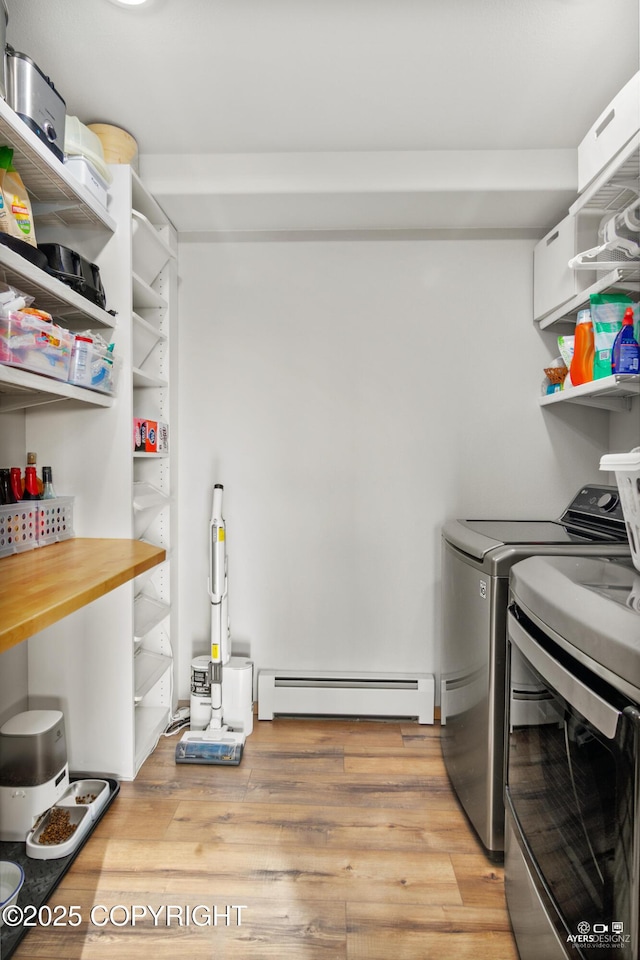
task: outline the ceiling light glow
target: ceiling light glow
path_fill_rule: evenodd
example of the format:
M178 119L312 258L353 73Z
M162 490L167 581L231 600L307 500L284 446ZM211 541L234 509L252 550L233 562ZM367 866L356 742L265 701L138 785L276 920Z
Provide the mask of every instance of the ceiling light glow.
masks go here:
M116 5L127 7L130 6L140 6L148 2L148 0L112 0L110 1Z

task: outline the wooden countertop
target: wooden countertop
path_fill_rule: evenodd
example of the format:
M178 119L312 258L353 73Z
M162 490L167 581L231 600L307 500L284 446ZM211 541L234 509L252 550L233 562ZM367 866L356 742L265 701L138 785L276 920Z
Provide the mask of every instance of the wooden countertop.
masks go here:
M162 562L166 557L165 550L137 540L72 538L68 540L12 555L0 560L0 652L6 650L46 627Z

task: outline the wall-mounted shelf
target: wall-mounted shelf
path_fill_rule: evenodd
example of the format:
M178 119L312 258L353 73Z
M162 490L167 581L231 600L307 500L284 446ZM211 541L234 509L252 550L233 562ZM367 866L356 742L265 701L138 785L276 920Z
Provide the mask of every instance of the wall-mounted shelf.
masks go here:
M133 307L134 311L153 309L166 309L168 305L166 300L141 278L136 274L132 273L133 295Z
M538 399L541 406L546 406L570 402L585 404L595 407L612 411L624 411L629 409L633 398L640 395L640 375L613 375L601 379L565 389Z
M154 376L139 368L133 368L132 375L133 385L136 387L166 387L168 384L166 379Z
M612 292L633 296L640 292L640 264L632 264L621 266L599 278L595 283L539 321L539 326L541 330L557 324L573 325L576 321L578 312L582 309L589 307L590 295Z
M137 771L167 726L168 715L166 707L158 706L151 706L141 703L135 705L135 767Z
M594 181L579 196L569 210L570 214L590 211L607 215L611 215L625 208L637 198L640 173L640 134L637 133L616 156Z
M169 616L170 610L169 605L146 595L142 594L135 598L134 605L134 641L139 642L143 640L149 633L165 619Z
M25 124L4 100L0 99L0 132L1 142L9 144L13 147L13 164L21 176L29 195L34 213L39 223L47 223L77 226L96 225L104 227L111 232L115 231L115 221L98 201L65 167Z
M4 245L0 245L0 279L36 299L38 308L48 312L70 329L82 329L113 328L115 324L114 316L91 302L55 277L47 273Z
M158 681L172 665L172 658L152 652L141 647L137 649L134 656L135 694L135 704L140 703Z
M132 313L133 329L132 327L133 338L133 366L136 368L142 368L158 343L166 342L167 336L156 326L147 319L134 312Z
M64 400L74 400L91 406L108 407L113 406L113 397L65 382L52 379L19 368L0 364L0 413L3 413Z
M0 559L0 652L10 648L50 625L164 561L165 550L137 540L75 538L34 550Z

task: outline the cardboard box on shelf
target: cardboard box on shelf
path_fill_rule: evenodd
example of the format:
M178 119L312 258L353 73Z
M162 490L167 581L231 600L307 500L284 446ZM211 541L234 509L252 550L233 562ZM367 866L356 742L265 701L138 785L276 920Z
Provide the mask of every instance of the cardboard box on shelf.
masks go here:
M168 425L164 422L140 418L134 418L133 425L133 442L134 452L159 453L168 453Z

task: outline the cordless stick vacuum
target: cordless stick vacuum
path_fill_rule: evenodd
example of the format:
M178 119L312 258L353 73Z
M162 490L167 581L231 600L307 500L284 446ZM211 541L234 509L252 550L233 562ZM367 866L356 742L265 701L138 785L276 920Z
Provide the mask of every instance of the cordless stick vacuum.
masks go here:
M190 729L177 744L175 754L176 763L191 763L236 765L240 763L246 738L253 730L252 663L241 658L232 658L228 613L228 589L226 543L226 526L222 514L222 484L215 484L213 494L212 514L210 524L208 591L211 603L211 640L210 657L198 657L192 664L190 716Z

